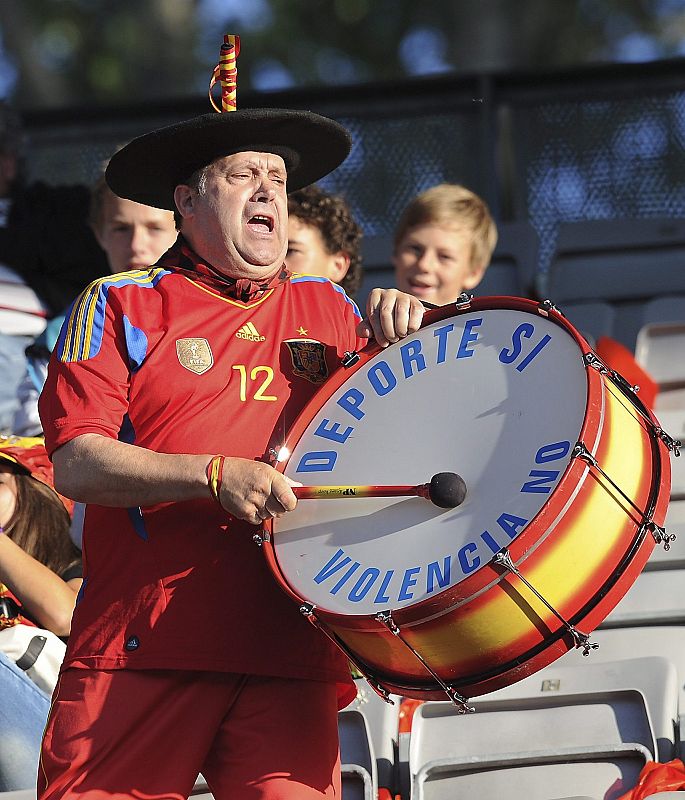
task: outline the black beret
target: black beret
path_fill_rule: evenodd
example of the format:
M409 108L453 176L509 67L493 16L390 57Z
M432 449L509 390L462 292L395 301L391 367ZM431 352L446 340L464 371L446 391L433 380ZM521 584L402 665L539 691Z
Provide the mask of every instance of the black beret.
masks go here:
M282 156L286 164L288 192L294 191L315 182L335 169L347 156L351 147L351 137L343 126L331 119L308 111L262 108L208 114L152 131L133 140L112 157L105 173L107 184L120 197L163 209L175 210L174 191L176 186L187 181L194 172L221 157L244 151L267 152Z

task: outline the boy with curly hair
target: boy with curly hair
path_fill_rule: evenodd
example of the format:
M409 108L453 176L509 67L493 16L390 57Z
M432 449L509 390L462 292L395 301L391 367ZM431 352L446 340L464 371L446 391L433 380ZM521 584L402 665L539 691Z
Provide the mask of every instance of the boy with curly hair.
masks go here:
M325 277L341 285L348 295L353 296L358 290L361 283L362 269L360 250L362 230L354 218L348 204L341 196L329 194L314 184L289 195L288 206L289 219L288 230L288 248L286 256L287 267L294 272Z

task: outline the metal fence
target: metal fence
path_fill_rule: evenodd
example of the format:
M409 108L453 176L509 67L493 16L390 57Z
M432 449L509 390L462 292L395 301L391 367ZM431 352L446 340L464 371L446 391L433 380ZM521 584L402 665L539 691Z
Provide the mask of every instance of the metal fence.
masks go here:
M685 59L637 65L603 66L546 74L495 74L410 80L403 83L242 95L240 105L308 108L338 119L350 128L355 143L349 159L321 185L346 196L367 235L390 235L404 206L419 191L441 181L462 182L487 199L498 221L529 220L540 238L540 271L546 270L555 245L557 226L561 221L645 217L677 217L685 215ZM155 127L210 111L207 98L193 97L166 104L25 114L28 175L52 183L92 182L111 153L130 138Z

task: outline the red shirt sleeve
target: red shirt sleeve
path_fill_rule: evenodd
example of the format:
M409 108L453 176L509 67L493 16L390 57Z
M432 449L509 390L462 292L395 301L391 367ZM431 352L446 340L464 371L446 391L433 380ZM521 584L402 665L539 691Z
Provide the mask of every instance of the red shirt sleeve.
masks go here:
M116 288L98 280L89 286L75 302L63 325L49 364L47 380L39 400L39 411L44 431L46 448L50 455L60 446L82 434L95 433L117 439L127 412L130 375L124 329L124 315Z

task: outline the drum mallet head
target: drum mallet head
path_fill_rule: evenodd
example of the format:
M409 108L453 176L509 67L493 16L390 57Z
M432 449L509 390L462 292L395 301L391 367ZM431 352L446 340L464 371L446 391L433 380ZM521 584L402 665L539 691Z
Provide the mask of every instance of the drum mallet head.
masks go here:
M433 476L429 484L427 484L427 497L437 506L443 508L453 508L462 504L465 498L467 490L465 482L461 476L455 473L449 472L441 472Z

